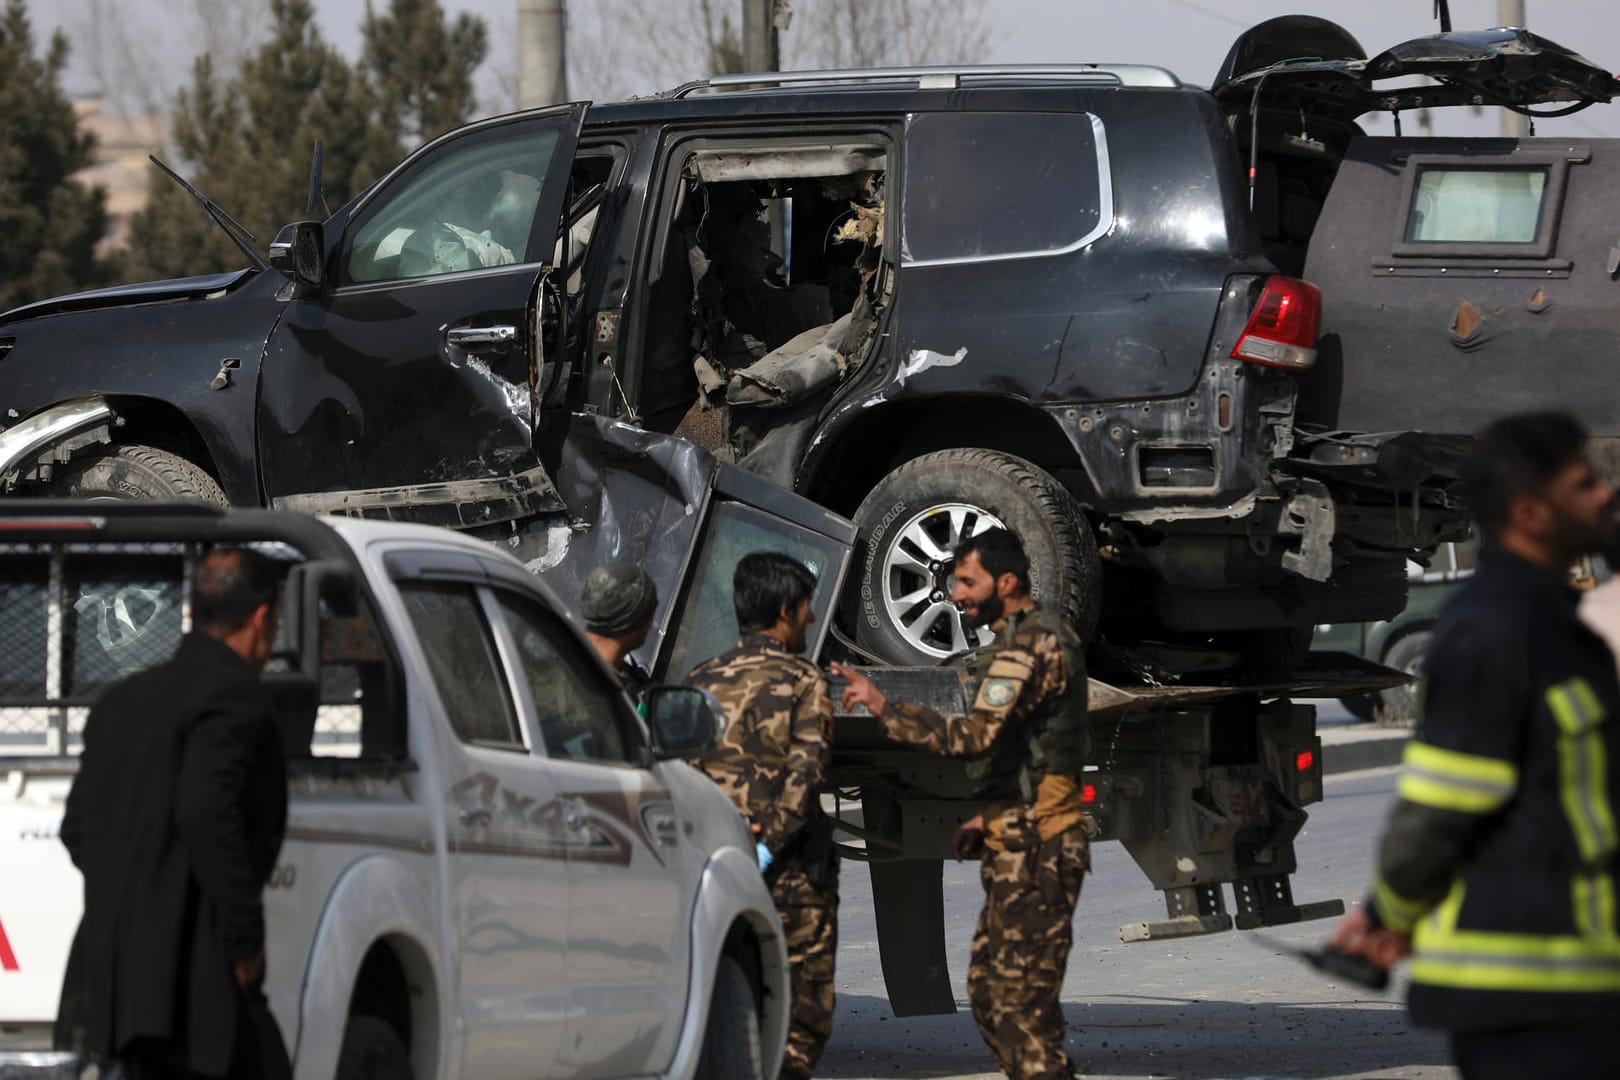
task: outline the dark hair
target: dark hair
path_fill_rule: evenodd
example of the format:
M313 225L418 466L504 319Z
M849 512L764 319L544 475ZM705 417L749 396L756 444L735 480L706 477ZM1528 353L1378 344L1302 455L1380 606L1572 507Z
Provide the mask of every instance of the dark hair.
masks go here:
M816 584L815 575L799 560L780 552L764 551L747 554L738 561L733 580L733 600L740 633L747 634L767 629L775 624L783 607L793 608L812 595Z
M1477 435L1462 468L1460 490L1465 502L1483 533L1493 538L1508 524L1511 502L1519 496L1542 494L1557 474L1582 456L1588 436L1580 421L1564 412L1542 412L1505 417L1491 423Z
M961 542L953 552L954 560L960 560L970 553L975 554L983 567L994 579L1006 573L1014 573L1023 592L1030 591L1029 561L1020 539L1008 529L1001 527L992 527Z
M285 565L247 548L222 547L210 550L196 566L191 601L193 623L198 629L216 633L229 633L241 627L262 604L276 604Z

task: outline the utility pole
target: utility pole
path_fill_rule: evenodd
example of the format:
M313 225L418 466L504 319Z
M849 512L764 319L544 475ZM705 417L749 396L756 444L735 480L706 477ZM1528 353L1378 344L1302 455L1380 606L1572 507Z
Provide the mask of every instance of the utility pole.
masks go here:
M518 0L517 30L519 39L519 107L525 109L536 108L568 101L566 58L566 0Z
M1526 22L1525 7L1524 0L1497 0L1497 26L1524 27ZM1501 107L1500 112L1501 133L1504 138L1523 138L1529 135L1529 121L1526 116Z
M775 71L780 69L780 53L779 30L785 27L790 14L786 0L743 0L742 37L743 66L746 71Z

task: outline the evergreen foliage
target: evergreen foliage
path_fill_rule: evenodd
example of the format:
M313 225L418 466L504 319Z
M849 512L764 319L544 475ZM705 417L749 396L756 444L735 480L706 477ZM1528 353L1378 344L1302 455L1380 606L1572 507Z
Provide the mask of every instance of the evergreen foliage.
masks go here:
M324 144L324 196L333 210L364 189L424 138L467 121L475 107L470 80L486 49L484 23L465 14L450 24L437 0L391 0L385 14L366 13L364 57L352 65L324 39L314 21L313 0L271 0L272 35L236 73L217 71L205 55L196 61L191 85L178 93L173 114L174 166L256 236L254 246L262 256L279 226L308 216L325 217L323 206L305 214L311 153L316 139ZM132 219L129 281L212 272L244 265L246 259L185 192L154 169L149 204Z
M109 274L107 266L96 257L95 246L106 230L105 193L69 179L72 174L92 163L93 139L79 132L73 106L60 87L60 77L67 60L68 44L62 34L54 34L42 58L36 54L32 29L23 0L6 0L0 19L0 145L0 263L0 311L34 300L101 283Z

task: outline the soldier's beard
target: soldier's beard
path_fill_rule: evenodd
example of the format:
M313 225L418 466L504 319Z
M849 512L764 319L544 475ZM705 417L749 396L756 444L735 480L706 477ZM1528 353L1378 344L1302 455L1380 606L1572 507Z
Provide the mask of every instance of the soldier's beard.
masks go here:
M989 597L979 603L971 609L963 608L964 624L971 629L988 626L999 620L1004 615L1004 602L999 595L992 593Z

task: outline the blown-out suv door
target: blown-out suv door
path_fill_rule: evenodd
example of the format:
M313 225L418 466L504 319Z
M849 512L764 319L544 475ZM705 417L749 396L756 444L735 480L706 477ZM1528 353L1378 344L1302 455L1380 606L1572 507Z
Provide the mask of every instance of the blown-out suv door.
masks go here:
M463 128L422 148L361 199L329 238L323 285L291 299L267 345L257 412L262 483L273 505L310 511L341 511L454 526L511 520L560 505L534 446L543 361L536 309L554 256L585 104L578 103L491 120Z

